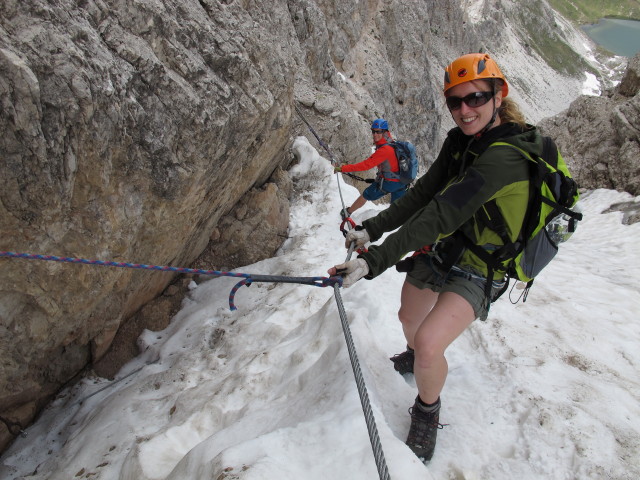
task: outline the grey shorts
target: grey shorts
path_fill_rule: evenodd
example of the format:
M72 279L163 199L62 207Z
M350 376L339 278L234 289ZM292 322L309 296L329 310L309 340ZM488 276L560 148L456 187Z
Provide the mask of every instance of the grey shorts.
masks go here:
M472 307L477 318L483 321L487 318L490 306L490 302L485 293L485 279L481 277L454 271L452 271L446 276L435 266L431 262L432 257L428 255L421 255L414 257L414 262L412 270L407 273L406 281L412 285L420 289L428 288L436 293L449 292L455 293L463 297ZM494 283L492 290L492 295L494 295L500 290L501 286Z

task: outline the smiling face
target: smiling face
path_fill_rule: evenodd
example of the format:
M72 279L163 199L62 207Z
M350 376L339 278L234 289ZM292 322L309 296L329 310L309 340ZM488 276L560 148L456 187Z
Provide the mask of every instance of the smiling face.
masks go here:
M384 134L384 130L374 129L371 130L372 134L373 142L375 144L383 138Z
M481 131L489 122L493 114L495 100L495 108L499 108L502 103L502 93L499 88L494 97L481 106L471 107L462 101L459 107L450 111L452 117L455 122L461 129L465 135L473 135ZM491 86L489 82L482 80L476 80L456 85L447 92L447 97L454 97L463 98L476 92L491 92ZM500 124L500 119L498 115L491 128L494 128Z

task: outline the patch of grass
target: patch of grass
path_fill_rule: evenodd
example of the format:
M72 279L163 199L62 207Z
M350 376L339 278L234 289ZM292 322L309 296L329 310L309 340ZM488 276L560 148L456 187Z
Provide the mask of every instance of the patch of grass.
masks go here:
M527 35L529 40L528 47L537 52L545 61L550 66L555 70L563 74L571 76L578 76L583 75L585 71L592 71L593 69L582 57L578 56L572 48L557 34L553 25L546 24L540 6L537 2L527 2L522 5L519 22L527 31Z
M612 17L626 19L640 19L640 0L549 0L549 4L556 10L568 19L579 25L595 23L600 19L604 17Z

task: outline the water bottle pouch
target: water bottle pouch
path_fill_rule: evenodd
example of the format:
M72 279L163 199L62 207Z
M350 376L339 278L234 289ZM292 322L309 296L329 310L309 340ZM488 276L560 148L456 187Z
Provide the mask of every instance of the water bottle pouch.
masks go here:
M550 239L548 231L543 228L528 242L526 247L522 252L518 261L516 267L525 276L530 279L535 278L546 265L554 258L558 251L558 246Z

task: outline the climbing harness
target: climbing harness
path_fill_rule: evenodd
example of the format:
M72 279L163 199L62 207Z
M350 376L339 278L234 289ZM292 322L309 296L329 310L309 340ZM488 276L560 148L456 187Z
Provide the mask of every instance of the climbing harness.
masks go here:
M298 277L267 275L262 275L211 270L206 270L167 266L149 265L124 262L119 262L96 260L91 260L79 258L23 253L19 253L7 251L0 251L0 257L5 257L31 259L60 262L116 267L122 268L141 269L207 275L218 277L225 276L229 277L244 278L232 288L229 297L229 302L230 310L236 310L234 302L236 292L242 285L250 286L253 282L292 283L324 287L336 284L342 284L342 279L338 277Z

